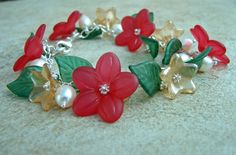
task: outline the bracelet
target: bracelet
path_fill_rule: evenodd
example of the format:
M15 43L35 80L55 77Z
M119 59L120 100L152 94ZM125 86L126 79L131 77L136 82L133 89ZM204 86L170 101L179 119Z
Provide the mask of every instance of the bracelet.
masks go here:
M226 54L226 49L223 44L215 40L210 40L207 32L201 25L195 25L190 31L195 39L185 39L181 42L179 38L185 32L181 29L177 29L172 21L167 21L162 28L156 28L154 22L154 14L146 9L144 9L133 15L124 17L121 21L116 15L116 8L111 8L107 10L99 8L96 11L96 18L93 23L88 16L77 11L73 11L65 22L60 22L55 25L51 34L48 39L44 39L44 33L46 28L45 24L40 25L35 33L31 33L30 37L26 40L24 48L24 53L16 62L13 67L13 71L19 74L18 78L7 85L8 89L17 96L28 98L31 103L40 103L45 111L52 109L65 109L71 107L76 116L88 116L98 114L103 121L110 123L117 121L121 116L123 112L125 99L129 98L136 90L139 84L150 97L161 91L168 99L175 99L178 94L192 94L197 90L192 80L197 73L204 72L215 69L226 68L230 61ZM95 38L114 38L114 41L117 46L127 46L128 51L134 53L144 49L145 54L149 54L153 61L145 61L138 64L133 64L128 67L131 72L122 72L119 58L112 52L108 52L104 54L99 58L95 67L88 61L80 57L68 55L72 49L72 42L79 40L86 40ZM162 55L161 61L156 57Z

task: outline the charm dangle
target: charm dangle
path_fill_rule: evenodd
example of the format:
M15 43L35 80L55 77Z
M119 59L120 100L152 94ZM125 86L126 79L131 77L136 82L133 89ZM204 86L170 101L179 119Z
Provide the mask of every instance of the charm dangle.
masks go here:
M42 107L45 111L49 111L50 109L55 108L58 106L55 100L55 94L57 89L59 85L59 82L53 78L51 74L49 69L45 63L41 72L33 71L32 72L32 78L31 76L34 86L34 87L29 97L29 100L33 103L41 103Z
M163 90L165 96L171 99L174 99L178 93L186 93L191 94L195 92L196 88L192 80L192 79L195 75L197 73L198 67L196 64L190 64L184 63L180 55L178 54L174 54L171 59L169 66L162 71L160 75L161 78L163 83L165 84L167 88Z

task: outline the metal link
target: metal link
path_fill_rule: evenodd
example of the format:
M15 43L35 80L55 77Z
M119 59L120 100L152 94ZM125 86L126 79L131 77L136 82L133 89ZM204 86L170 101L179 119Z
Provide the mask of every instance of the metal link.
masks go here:
M53 59L56 55L63 54L68 54L71 50L72 46L72 42L76 40L77 39L83 39L87 38L90 34L96 30L101 29L102 31L103 32L109 35L114 37L116 35L114 31L103 25L98 25L94 23L93 24L93 25L89 27L84 28L81 32L78 32L76 29L72 34L72 35L63 40L58 41L55 43L50 44L48 41L49 40L43 40L42 45L43 43L43 48L44 52L42 57L44 58L47 63L49 67L51 67L53 63Z
M72 44L71 40L60 40L62 41L58 41L56 44L56 45L55 49L56 53L63 54L67 54L71 51L72 45Z
M113 37L115 37L117 35L114 30L111 29L103 25L96 25L94 22L94 25L98 26L103 32Z
M98 30L100 27L98 25L94 24L92 26L84 28L85 29L81 32L80 32L78 37L81 39L84 39L88 37L94 30Z

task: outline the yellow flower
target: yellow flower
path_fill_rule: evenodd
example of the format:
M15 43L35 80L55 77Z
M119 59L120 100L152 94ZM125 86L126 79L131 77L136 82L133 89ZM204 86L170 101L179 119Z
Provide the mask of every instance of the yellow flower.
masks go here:
M105 26L109 29L111 29L113 25L119 23L120 20L117 18L116 14L116 10L113 6L112 8L107 9L109 10L100 9L102 8L97 8L96 12L96 16L97 16L94 22L97 24L100 24Z
M162 28L158 29L155 30L152 36L159 41L161 41L161 43L163 44L164 48L170 40L174 38L179 38L184 32L185 31L181 29L177 29L173 22L169 20L167 21L166 22Z
M164 92L165 96L171 99L174 99L178 93L190 93L190 94L195 92L196 88L192 80L192 79L195 75L197 73L198 67L196 64L186 63L184 63L180 55L178 54L174 54L171 59L170 62L169 66L162 71L160 76L162 80L163 84L162 85L164 89Z
M55 100L55 94L56 90L59 85L58 81L52 78L50 71L46 64L43 67L42 72L32 71L32 76L31 78L33 82L34 86L34 87L29 97L29 100L33 103L41 103L42 107L45 111L47 111L58 106Z

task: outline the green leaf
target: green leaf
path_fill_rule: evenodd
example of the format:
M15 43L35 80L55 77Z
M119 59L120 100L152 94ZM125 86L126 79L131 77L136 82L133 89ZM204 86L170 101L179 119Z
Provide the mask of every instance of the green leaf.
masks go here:
M56 55L55 59L58 65L61 78L62 78L62 81L67 82L71 82L72 80L72 75L73 71L79 67L84 66L92 66L92 64L86 60L82 58L74 56L59 56L61 55L57 56Z
M173 39L171 39L168 43L165 50L165 54L163 59L162 60L162 64L167 65L169 64L171 57L171 56L182 48L182 44L180 40L175 38Z
M31 79L32 73L31 75L31 71L40 71L38 72L42 71L42 67L34 66L30 66L28 67L27 67L23 70L18 78L14 81L8 84L7 87L10 91L18 96L23 97L28 97L30 94L33 88L33 83Z
M211 52L212 48L213 47L208 46L210 47L208 47L201 53L196 57L195 58L188 61L185 63L193 63L198 65L198 68L200 68L202 64L202 60Z
M149 12L149 19L152 23L154 20L154 13L153 12ZM134 14L130 16L135 17L136 17L137 13Z
M148 49L152 57L155 58L157 57L159 49L159 45L158 41L154 40L156 39L149 38L142 36L140 37L143 42L148 46Z
M85 38L80 38L86 40L87 40L95 38L101 35L102 34L102 30L99 28L89 29L89 33L88 35L85 31L83 32L81 31L83 31L84 30L80 28L76 28L76 29L80 34L82 32L82 34L82 36Z
M35 33L31 32L29 38L28 39L34 36L34 34Z
M135 65L133 65L129 66L130 71L136 75L138 79L141 86L149 96L153 96L156 92L160 90L161 80L160 75L161 69L159 65L156 62L152 61L148 61Z

